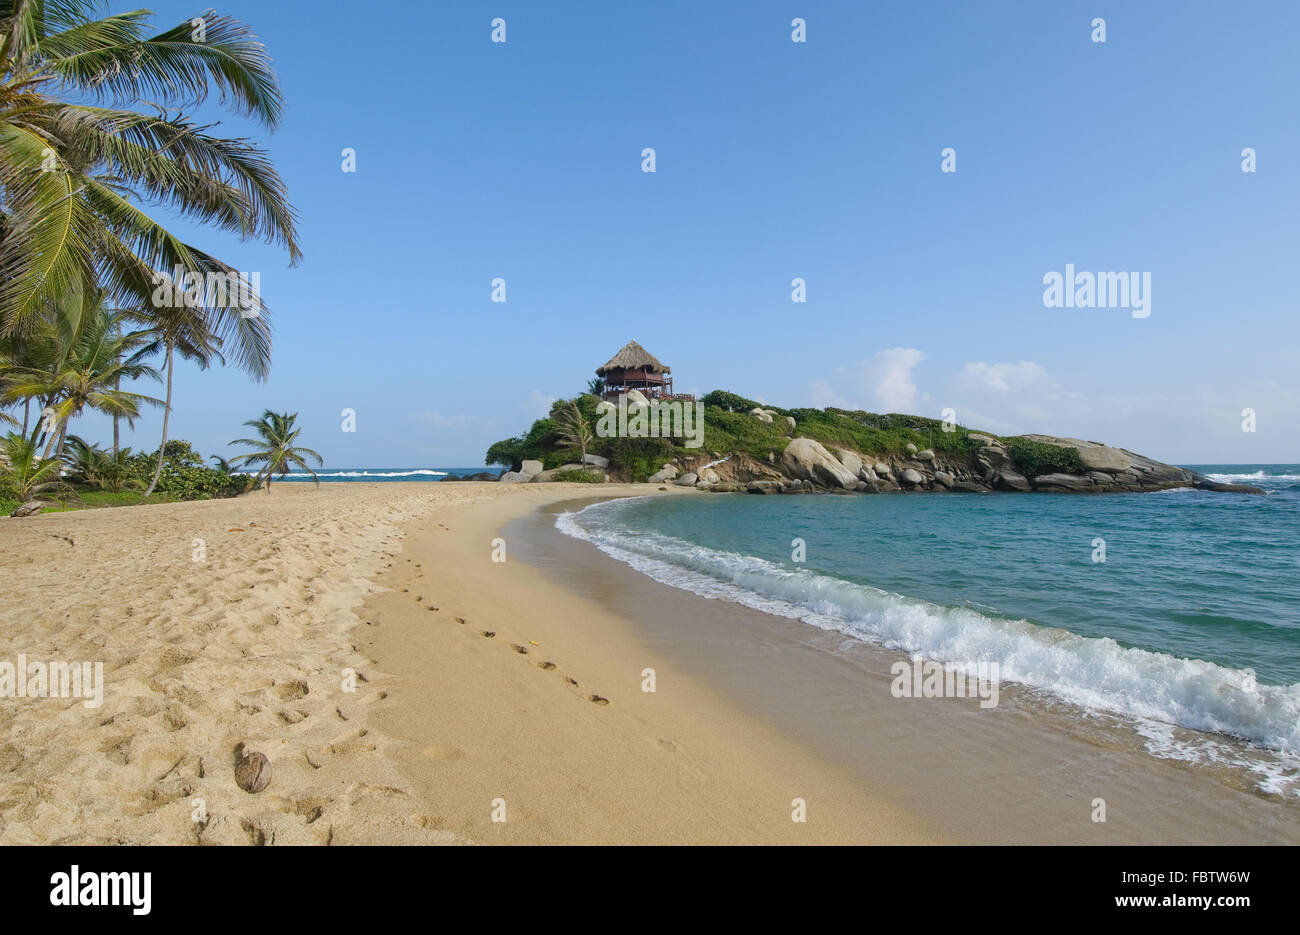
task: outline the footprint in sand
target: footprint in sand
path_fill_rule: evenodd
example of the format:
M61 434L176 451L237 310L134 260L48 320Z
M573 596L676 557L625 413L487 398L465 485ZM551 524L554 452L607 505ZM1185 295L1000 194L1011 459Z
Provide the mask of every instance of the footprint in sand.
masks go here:
M446 746L431 746L422 751L425 757L436 760L451 760L463 758L466 753L462 750L454 747Z
M481 635L486 638L492 638L496 635L495 631L481 631Z
M552 662L548 661L544 661L535 663L535 665L542 669L547 670L553 670L556 668L556 664Z
M511 648L516 652L520 654L528 654L528 649L518 644L511 644Z
M587 700L593 703L604 706L610 703L608 699L598 695L593 694L588 696Z
M578 686L578 682L571 677L566 676L565 681L569 684L573 686Z

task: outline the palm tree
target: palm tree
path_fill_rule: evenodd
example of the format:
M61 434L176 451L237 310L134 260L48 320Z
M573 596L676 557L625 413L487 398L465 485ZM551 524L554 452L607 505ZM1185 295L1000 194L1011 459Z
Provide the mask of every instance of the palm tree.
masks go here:
M58 459L43 459L37 455L36 440L11 432L0 443L0 451L4 456L0 465L0 478L17 493L19 501L24 505L33 500L38 494L52 492L71 492L74 497L76 492L67 484L59 480L61 465ZM27 515L21 506L12 515Z
M265 47L236 19L211 13L150 36L144 9L95 19L97 0L0 0L0 293L0 333L28 333L50 305L103 283L116 306L157 307L158 287L176 278L235 273L228 264L182 241L138 206L152 203L241 236L286 246L293 266L300 258L293 213L283 184L265 151L247 140L215 137L184 115L215 88L234 111L274 129L281 116L282 96ZM204 307L212 332L228 340L232 357L257 380L269 369L270 333L261 296L252 297L253 315L242 314L234 303L215 302L207 291L185 300Z
M559 441L567 447L580 449L581 454L580 463L585 465L588 446L592 443L594 437L591 429L575 401L569 401L556 407L552 414L556 427Z
M71 475L92 486L99 486L101 481L101 472L108 456L97 444L89 442L77 435L69 435L66 440L65 463Z
M230 445L241 445L256 449L252 452L232 459L231 463L243 465L256 464L263 465L254 481L259 482L264 480L269 494L273 473L283 477L294 466L300 467L312 476L315 483L319 487L319 479L306 463L304 456L313 457L318 465L323 465L323 458L311 449L295 447L293 444L301 430L294 425L298 414L278 413L266 410L260 419L246 421L245 425L254 429L259 437L255 439L242 438L231 441Z
M227 474L233 474L237 469L225 458L218 455L213 455L209 457L214 463L215 468Z
M49 458L57 440L60 455L69 420L88 408L110 415L138 418L140 404L161 405L161 399L115 388L123 377L128 380L146 378L159 379L159 372L144 361L153 348L144 332L119 333L119 316L97 306L93 311L60 317L55 324L44 320L40 340L33 342L27 364L0 368L5 385L0 394L0 402L37 398L48 415L31 435L33 442L46 430L46 444L42 458ZM78 319L78 326L72 331L71 319Z
M174 363L174 353L179 350L183 357L198 363L201 369L206 369L214 357L225 363L219 352L221 340L209 330L208 323L200 309L187 305L178 308L158 309L148 317L158 322L153 331L164 348L164 367L166 371L166 396L163 411L162 434L154 475L143 495L149 497L159 481L164 461L172 402Z

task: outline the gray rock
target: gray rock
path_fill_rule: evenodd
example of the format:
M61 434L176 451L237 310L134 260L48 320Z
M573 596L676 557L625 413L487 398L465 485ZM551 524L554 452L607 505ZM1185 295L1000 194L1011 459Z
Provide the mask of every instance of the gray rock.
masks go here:
M1080 492L1095 491L1096 486L1090 478L1084 476L1061 473L1053 473L1045 475L1036 476L1033 480L1034 487L1039 490Z
M935 459L935 452L931 449L926 449L916 453L916 459L925 462L933 462Z
M997 472L994 478L996 485L1001 489L1024 492L1028 492L1032 489L1027 478L1020 474L1006 469Z
M951 488L952 492L971 493L985 493L989 492L989 488L980 483L969 481L958 481L953 484Z
M1260 488L1249 485L1233 484L1215 482L1202 478L1194 483L1195 488L1216 492L1266 495L1266 491Z
M891 472L890 466L882 462L878 461L874 464L873 469L874 473L879 476L888 477Z
M10 515L12 517L26 517L39 514L46 505L46 504L40 501L29 501L20 505L13 510Z
M1115 473L1127 470L1133 462L1125 451L1092 441L1070 438L1031 434L1023 437L1029 440L1076 450L1084 470L1094 470Z
M837 449L835 453L837 458L843 466L849 470L852 474L857 475L861 473L863 466L861 459L855 452L845 449Z
M916 445L912 443L906 443L906 451L911 454L916 454L918 450Z
M678 486L692 487L696 485L698 478L697 474L693 472L688 472L675 480L674 484Z
M846 490L856 489L858 478L835 458L819 443L811 439L801 437L791 440L782 455L782 461L788 472L798 478Z
M510 471L502 474L498 481L502 483L528 483L534 475L518 472Z
M541 461L535 460L526 460L522 462L520 473L531 476L540 473L543 469L543 465Z
M751 481L746 488L746 492L753 494L771 494L780 492L782 488L778 482L772 481Z
M679 471L675 465L668 463L663 466L660 471L656 472L650 476L649 481L655 483L665 482L675 479L678 475Z
M608 468L610 462L608 458L592 454L587 454L583 456L583 462L588 465L593 465L602 469Z
M796 421L794 417L790 416L785 416L789 431L787 434L792 434L796 427Z
M935 482L947 488L951 488L953 486L954 480L950 474L942 471L936 471L934 475Z
M911 486L915 486L919 485L923 482L924 478L918 471L909 468L902 471L901 479L903 483Z

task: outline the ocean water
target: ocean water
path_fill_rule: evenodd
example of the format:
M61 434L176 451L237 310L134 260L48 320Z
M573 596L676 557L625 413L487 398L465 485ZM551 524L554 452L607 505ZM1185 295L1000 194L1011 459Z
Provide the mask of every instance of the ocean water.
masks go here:
M500 468L470 467L444 467L440 468L324 468L315 472L322 482L422 482L439 481L446 475L466 476L484 471L498 473ZM294 471L282 477L275 477L272 483L285 482L312 482L312 476L302 471Z
M784 496L721 495L696 498L640 498L606 502L558 517L556 526L660 581L715 599L728 600L901 651L973 671L978 662L999 662L1002 680L1023 684L1089 711L1108 712L1131 723L1153 755L1231 763L1253 771L1261 790L1290 796L1300 794L1300 465L1187 465L1219 481L1254 484L1270 492L1263 497L1188 490L1095 496L999 494L976 495ZM803 541L804 561L794 561L795 539Z

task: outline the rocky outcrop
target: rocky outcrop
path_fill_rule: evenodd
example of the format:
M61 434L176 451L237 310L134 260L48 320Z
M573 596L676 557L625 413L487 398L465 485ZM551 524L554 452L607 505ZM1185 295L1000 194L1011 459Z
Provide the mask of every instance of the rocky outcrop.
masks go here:
M846 449L840 448L835 451L836 457L844 467L856 476L860 475L863 469L863 463L860 457L856 453Z
M648 482L653 483L662 483L673 480L678 476L679 471L675 465L669 463L664 465L661 470L653 474L648 478Z
M799 479L845 490L856 490L859 483L857 477L827 451L819 442L805 437L792 439L781 456L781 462L790 474Z
M1100 443L1075 439L1031 434L1024 436L1027 440L1075 450L1078 454L1080 462L1085 470L1112 473L1127 471L1133 462L1127 452Z
M462 476L453 474L449 474L441 478L441 482L478 481L490 481L494 482L499 480L499 475L488 471Z

